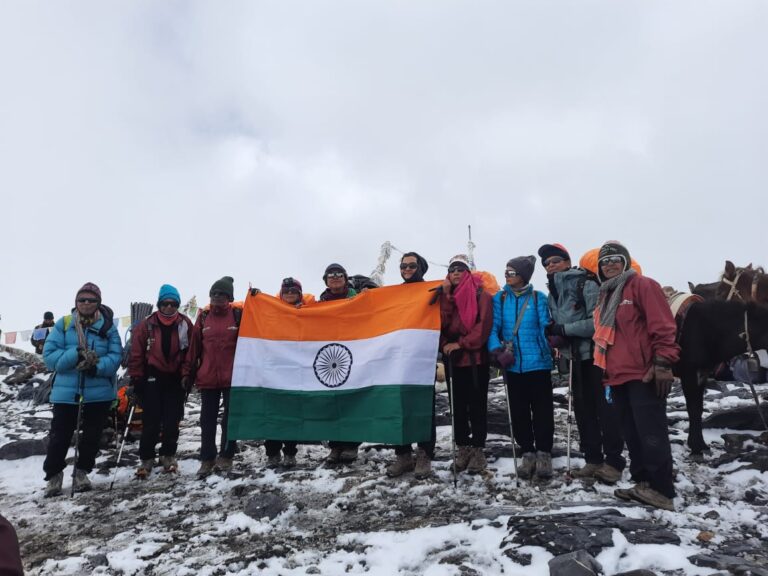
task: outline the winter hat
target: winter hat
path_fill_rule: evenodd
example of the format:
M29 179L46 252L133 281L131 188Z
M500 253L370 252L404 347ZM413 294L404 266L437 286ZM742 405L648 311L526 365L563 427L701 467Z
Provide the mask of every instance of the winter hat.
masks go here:
M228 276L225 276L213 283L208 296L212 296L213 292L219 291L225 293L228 297L230 302L234 300L234 281L232 277Z
M468 270L472 269L468 256L465 254L459 254L454 256L450 259L448 264L449 268L455 264L462 264L466 266Z
M291 277L289 277L282 280L280 292L281 294L286 292L287 290L292 288L294 289L298 289L300 297L303 293L302 285L299 281Z
M600 260L609 256L621 256L624 260L624 272L630 269L632 262L630 255L627 248L619 242L611 240L603 244L599 251L598 258L598 273L601 280L606 280L599 265Z
M48 311L44 313L44 320L54 320L54 316L52 312Z
M92 293L96 295L98 299L98 303L101 304L102 300L102 296L100 288L95 284L90 282L86 282L78 291L76 295L76 300L81 293L86 292Z
M345 279L348 279L348 275L347 272L343 266L337 263L331 263L326 267L323 277L323 281L327 283L327 277L329 273L334 272L340 272L344 274Z
M536 261L536 258L532 255L528 256L522 256L511 259L506 263L506 267L514 270L524 281L527 285L529 283L533 273Z
M558 256L569 261L571 260L570 255L563 245L557 243L552 244L546 244L540 247L538 251L538 254L541 259L542 265L545 265L546 260L553 256Z
M173 286L168 284L165 284L160 287L158 298L158 303L166 300L173 300L179 304L181 304L181 300L179 291Z

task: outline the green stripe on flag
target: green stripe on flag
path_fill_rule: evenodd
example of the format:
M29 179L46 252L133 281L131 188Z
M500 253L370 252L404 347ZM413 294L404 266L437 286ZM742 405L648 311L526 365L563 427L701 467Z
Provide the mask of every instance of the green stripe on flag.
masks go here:
M326 392L302 392L256 387L232 387L230 394L228 429L228 439L265 439L305 441L320 441L324 440L376 442L397 445L430 440L434 387L425 385L386 385L353 390Z

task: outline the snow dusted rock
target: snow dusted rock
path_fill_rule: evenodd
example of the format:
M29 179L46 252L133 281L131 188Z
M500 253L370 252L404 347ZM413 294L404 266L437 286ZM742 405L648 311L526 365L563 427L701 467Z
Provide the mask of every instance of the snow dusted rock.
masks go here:
M274 493L263 493L257 495L249 500L245 506L244 513L254 519L259 520L265 517L273 519L283 512L288 508L288 503L284 497Z
M549 561L550 576L595 576L602 572L602 566L588 553L583 549L563 555L557 556Z
M751 404L723 410L717 411L704 419L702 424L704 428L727 428L739 430L759 430L763 429L763 425L755 405ZM768 420L768 404L764 402L761 405L761 410Z
M612 576L656 576L656 573L650 570L639 569L637 570L633 570L625 572L617 573Z
M693 564L700 567L711 568L724 571L729 574L749 576L768 576L768 569L765 565L761 565L748 561L740 557L714 553L712 554L698 554L688 558Z
M31 439L17 440L6 444L0 447L0 460L16 460L38 455L45 455L47 451L48 438L42 439Z
M631 544L681 544L679 536L667 528L650 521L625 517L615 508L604 509L580 513L522 515L512 516L508 522L509 536L504 539L504 544L513 544L515 548L508 550L517 555L516 547L525 546L541 546L556 556L580 550L584 550L596 557L603 548L613 547L613 528L619 529Z

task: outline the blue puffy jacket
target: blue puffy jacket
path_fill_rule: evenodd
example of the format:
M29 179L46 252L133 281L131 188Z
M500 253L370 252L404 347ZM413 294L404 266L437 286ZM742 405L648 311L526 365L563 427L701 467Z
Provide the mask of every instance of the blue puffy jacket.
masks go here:
M44 345L43 356L46 366L56 372L50 399L51 403L75 404L78 390L80 373L75 368L78 362L78 340L74 317L62 317L56 323ZM105 337L99 336L99 330L104 326L105 318L101 314L94 324L85 330L85 336L88 348L94 350L99 357L95 376L85 376L83 402L88 403L111 401L115 399L115 376L121 360L122 348L120 337L116 327L112 325L107 332Z
M488 349L492 351L503 347L503 342L512 341L515 358L513 365L506 370L510 372L520 373L541 370L551 370L552 366L551 350L544 333L544 329L551 321L546 295L538 291L534 292L531 284L522 293L517 294L506 284L502 290L493 297L493 326L488 342ZM530 298L515 338L511 338L518 315L526 298ZM506 294L504 303L502 319L502 294Z

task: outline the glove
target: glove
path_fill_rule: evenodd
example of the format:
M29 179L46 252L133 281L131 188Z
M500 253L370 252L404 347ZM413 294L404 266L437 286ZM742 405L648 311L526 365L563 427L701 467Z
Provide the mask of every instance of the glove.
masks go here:
M566 335L564 326L560 324L554 323L550 323L545 328L545 335L550 336L554 336L565 337Z
M261 293L261 290L257 288L250 288L250 294L251 296L255 296Z
M444 364L442 362L438 362L436 365L436 379L437 381L442 383L446 381L446 377L445 368Z
M506 369L513 365L515 361L515 357L513 349L510 346L506 345L490 352L496 364L502 369Z
M654 381L657 395L660 398L666 398L670 391L674 378L671 366L663 360L654 359L654 363L646 373L643 379L644 383Z
M86 349L84 350L80 350L78 354L78 362L76 365L76 370L88 373L98 365L98 356L94 350Z

